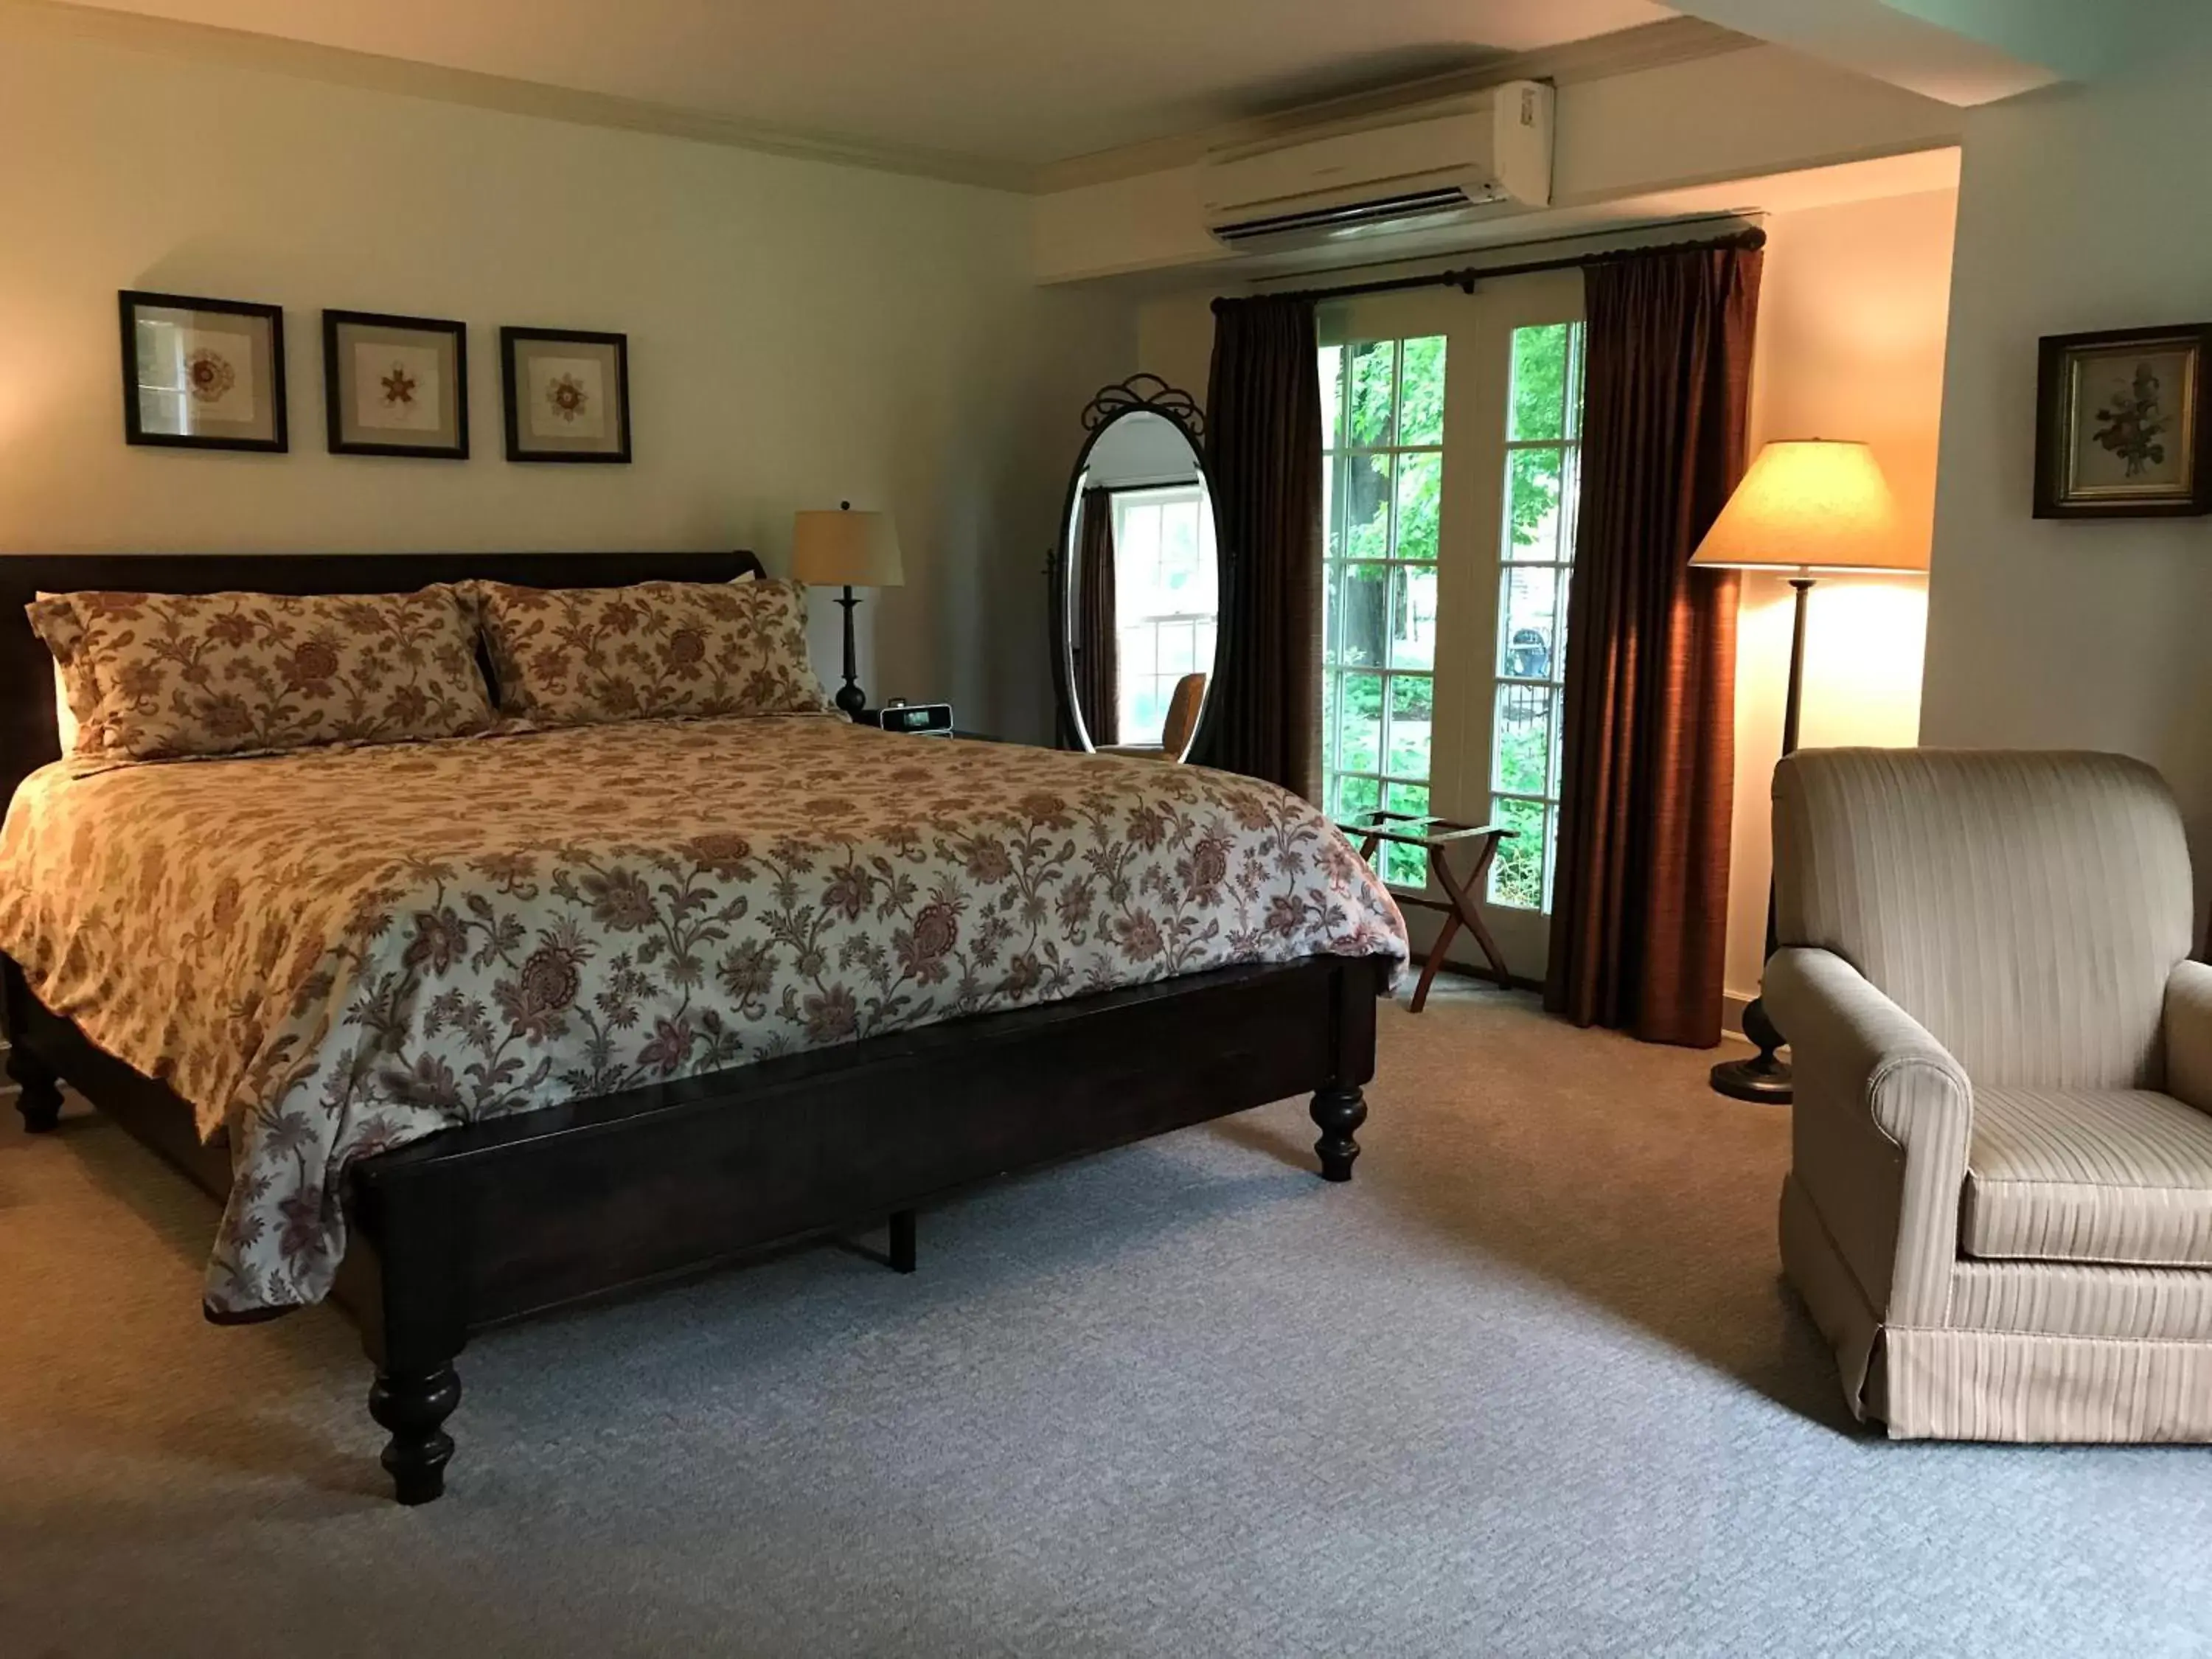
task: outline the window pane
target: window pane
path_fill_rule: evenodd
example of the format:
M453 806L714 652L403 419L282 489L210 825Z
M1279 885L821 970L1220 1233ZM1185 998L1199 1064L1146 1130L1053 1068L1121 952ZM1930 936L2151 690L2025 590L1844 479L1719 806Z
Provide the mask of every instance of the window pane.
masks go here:
M1392 386L1395 343L1382 340L1352 346L1350 394L1351 437L1355 445L1388 445L1392 441L1394 404Z
M1339 780L1337 815L1340 819L1349 819L1359 814L1375 810L1379 804L1381 784L1373 777L1346 776Z
M1322 346L1319 354L1319 378L1324 448L1332 449L1340 447L1344 348L1340 345Z
M1559 556L1559 520L1565 465L1561 450L1537 447L1508 452L1506 559L1549 561Z
M1390 664L1391 667L1429 669L1434 666L1437 637L1438 576L1435 567L1403 567L1395 573Z
M1322 720L1323 767L1325 775L1333 775L1339 769L1337 730L1338 714L1340 705L1340 676L1334 671L1325 670L1323 677Z
M1176 679L1193 671L1196 665L1194 628L1189 623L1158 623L1158 671L1160 675Z
M1554 805L1547 810L1546 820L1542 908L1548 913L1552 908L1555 886L1556 857L1559 837L1559 808Z
M1559 500L1557 538L1557 558L1563 562L1571 562L1573 558L1578 526L1580 450L1577 448L1567 453L1564 458L1562 473L1557 487Z
M1335 456L1325 461L1323 468L1323 521L1325 528L1325 556L1334 559L1343 557L1342 477L1350 462L1347 457Z
M1573 576L1572 568L1562 568L1559 574L1559 589L1555 617L1555 639L1553 656L1553 678L1563 681L1565 677L1565 666L1570 647L1571 597Z
M1415 453L1398 457L1396 556L1408 560L1435 561L1438 556L1438 544L1442 456L1438 453Z
M1571 435L1579 440L1582 434L1586 376L1584 353L1586 330L1584 323L1576 323L1571 330L1570 392L1570 428Z
M1424 780L1430 776L1433 703L1433 682L1426 677L1393 676L1389 682L1389 722L1387 771L1395 775Z
M1199 573L1199 502L1194 500L1187 500L1163 508L1161 523L1160 586L1178 602L1175 608L1185 611L1192 607L1179 602L1187 596Z
M1393 574L1392 568L1381 562L1344 565L1339 638L1340 659L1346 665L1380 667L1388 655L1389 585Z
M1548 687L1507 684L1498 687L1492 785L1497 789L1535 794L1549 794L1556 693Z
M1430 791L1429 785L1395 781L1389 786L1387 804L1391 810L1424 816L1430 811Z
M1516 329L1513 336L1510 439L1517 441L1564 437L1569 325L1564 323Z
M1547 809L1539 802L1494 799L1491 821L1517 831L1517 835L1502 841L1489 875L1489 899L1495 904L1538 910L1542 905Z
M1343 680L1343 708L1340 739L1340 764L1351 769L1377 770L1382 743L1383 678L1374 673L1346 673Z
M1508 566L1503 578L1499 675L1503 678L1547 679L1555 678L1559 668L1556 632L1559 572L1547 566Z
M1323 618L1322 649L1324 666L1331 666L1341 662L1344 566L1333 560L1325 562L1322 587Z
M1443 441L1443 409L1445 380L1446 341L1443 336L1415 337L1403 342L1399 442L1403 445L1440 444Z
M1392 457L1379 455L1352 455L1346 458L1346 486L1347 521L1344 547L1344 556L1364 559L1381 559L1388 556Z
M1425 888L1426 878L1426 855L1421 849L1393 842L1384 842L1379 849L1382 876L1389 884L1418 890Z

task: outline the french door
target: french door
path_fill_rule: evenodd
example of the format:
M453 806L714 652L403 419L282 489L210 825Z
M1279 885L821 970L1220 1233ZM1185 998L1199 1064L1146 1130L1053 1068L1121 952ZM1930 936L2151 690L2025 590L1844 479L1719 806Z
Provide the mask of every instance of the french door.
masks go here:
M1577 271L1506 279L1468 296L1446 289L1368 297L1324 307L1320 319L1326 489L1323 719L1326 806L1338 818L1379 806L1511 828L1479 900L1515 975L1540 979L1545 972L1559 808L1560 716L1579 468L1583 285ZM1406 894L1441 899L1416 853L1385 846L1384 878ZM1418 947L1425 948L1439 921L1434 913L1408 910Z

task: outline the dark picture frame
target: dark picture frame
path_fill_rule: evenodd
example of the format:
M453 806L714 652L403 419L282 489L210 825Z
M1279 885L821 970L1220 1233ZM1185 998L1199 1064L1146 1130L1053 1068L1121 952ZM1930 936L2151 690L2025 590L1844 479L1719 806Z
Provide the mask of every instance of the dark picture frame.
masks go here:
M2207 408L2208 364L2212 364L2212 322L2160 327L2112 330L2045 337L2039 341L2034 516L2042 519L2149 518L2203 515L2212 512L2212 414Z
M281 453L289 450L283 307L264 303L128 289L119 291L120 359L125 441L133 446ZM223 403L235 402L242 418L224 419Z
M627 335L610 332L504 326L500 332L506 456L510 462L592 464L628 464L633 459ZM561 429L568 423L579 428L573 437ZM611 390L613 407L605 405Z
M335 454L466 460L470 453L466 324L462 321L327 308L321 313L327 447ZM436 402L385 422L364 417L368 407L358 396L361 349L382 344L395 349L390 372L378 382L389 389L386 400L412 404L424 380L434 374Z

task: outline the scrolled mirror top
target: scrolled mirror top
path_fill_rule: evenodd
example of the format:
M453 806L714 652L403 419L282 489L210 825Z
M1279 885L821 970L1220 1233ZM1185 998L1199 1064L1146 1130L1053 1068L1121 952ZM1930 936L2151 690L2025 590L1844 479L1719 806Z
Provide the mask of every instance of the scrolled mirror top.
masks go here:
M1193 397L1158 375L1141 372L1121 382L1106 386L1095 395L1083 413L1082 424L1085 432L1093 432L1120 416L1139 410L1158 414L1178 425L1195 449L1203 447L1206 419Z

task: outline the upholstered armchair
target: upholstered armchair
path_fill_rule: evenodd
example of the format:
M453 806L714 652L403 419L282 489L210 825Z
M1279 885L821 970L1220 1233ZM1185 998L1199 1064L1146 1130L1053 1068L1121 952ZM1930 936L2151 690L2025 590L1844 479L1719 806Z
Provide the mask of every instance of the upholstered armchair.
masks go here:
M1785 1269L1836 1352L1851 1409L1897 1437L2036 1441L2212 1441L2212 968L2190 960L2193 910L2189 857L2174 800L2154 770L2120 757L2084 754L1847 750L1800 752L1782 763L1773 782L1779 951L1766 969L1765 1004L1791 1047L1796 1080L1792 1167L1781 1195L1781 1244Z

